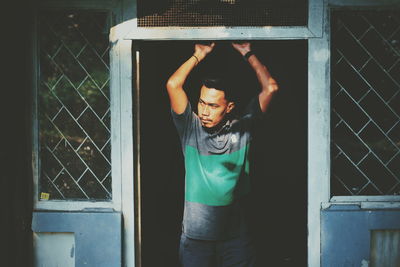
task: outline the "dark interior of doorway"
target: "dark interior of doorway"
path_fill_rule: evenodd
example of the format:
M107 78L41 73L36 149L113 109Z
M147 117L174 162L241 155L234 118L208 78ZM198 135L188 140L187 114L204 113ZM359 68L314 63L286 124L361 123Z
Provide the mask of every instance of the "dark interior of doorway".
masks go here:
M274 98L267 115L259 126L253 143L252 188L252 226L259 255L259 266L306 266L307 258L307 42L303 40L252 41L253 49L257 55L267 66L280 85L280 90ZM165 88L165 84L168 78L193 52L194 41L140 42L141 126L142 236L142 267L178 266L178 249L183 207L184 181L184 165L179 139L171 119L169 103ZM240 89L240 101L237 107L239 112L247 101L257 93L259 89L255 75L243 58L233 49L228 41L218 41L214 51L190 74L185 87L193 107L196 107L201 78L206 75L216 73L230 76Z

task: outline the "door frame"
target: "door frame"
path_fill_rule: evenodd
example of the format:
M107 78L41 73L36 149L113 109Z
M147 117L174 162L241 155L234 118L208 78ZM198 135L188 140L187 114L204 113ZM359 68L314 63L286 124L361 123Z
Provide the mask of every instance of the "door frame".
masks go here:
M134 18L122 24L118 34L124 38L132 41L136 56L134 64L138 67L140 63L140 42L144 40L197 40L201 39L218 40L308 40L308 153L308 214L307 218L308 232L308 266L320 267L320 213L321 203L329 200L329 189L325 185L329 185L330 157L330 121L329 72L329 59L330 55L328 38L329 28L327 16L326 0L309 0L309 14L308 25L303 27L255 27L249 28L233 27L228 29L223 27L201 28L176 28L172 27L142 28L137 27L136 10L134 3L135 14ZM136 171L135 182L135 195L140 197L140 173ZM136 106L135 119L135 133L140 127L140 121L138 109L138 100L134 99ZM134 90L137 99L140 90L139 73L135 72L136 81ZM140 167L140 158L137 156L135 165ZM140 210L140 202L135 205L135 210ZM140 146L135 150L140 152ZM136 230L140 236L140 229ZM140 262L137 267L141 267Z

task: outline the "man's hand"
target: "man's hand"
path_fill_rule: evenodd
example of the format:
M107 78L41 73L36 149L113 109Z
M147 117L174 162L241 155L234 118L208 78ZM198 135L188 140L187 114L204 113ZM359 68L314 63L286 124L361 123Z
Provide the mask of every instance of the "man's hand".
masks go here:
M188 103L188 98L183 88L185 82L192 69L212 51L215 45L214 42L208 45L206 44L196 44L194 48L194 54L181 65L168 80L166 86L168 94L170 99L171 107L174 112L178 114L182 114L185 110Z
M215 45L215 44L213 41L210 45L200 44L195 44L195 48L194 56L196 56L199 61L203 60L207 55L208 54L212 51Z
M232 42L232 46L243 56L248 52L251 51L251 44L250 42L236 43Z

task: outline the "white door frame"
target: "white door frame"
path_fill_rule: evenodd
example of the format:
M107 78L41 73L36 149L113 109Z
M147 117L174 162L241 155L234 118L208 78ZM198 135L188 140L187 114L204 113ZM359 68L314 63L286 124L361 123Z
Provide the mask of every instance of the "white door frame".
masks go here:
M187 27L169 27L141 28L137 26L136 9L136 0L132 9L134 12L133 19L126 21L116 28L118 38L128 39L134 42L144 40L197 40L201 39L218 40L285 40L308 39L308 99L309 103L308 114L308 220L308 266L320 266L320 211L321 203L329 200L329 184L330 156L329 121L330 117L329 78L329 60L330 54L327 34L329 25L328 25L326 4L324 0L309 0L309 14L308 25L303 27L251 27L247 28L239 27L197 27L193 28ZM135 178L140 180L140 176Z

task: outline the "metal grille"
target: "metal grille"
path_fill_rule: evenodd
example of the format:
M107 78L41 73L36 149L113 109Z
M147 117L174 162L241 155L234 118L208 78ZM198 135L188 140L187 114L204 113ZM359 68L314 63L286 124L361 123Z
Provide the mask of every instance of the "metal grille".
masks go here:
M151 0L138 0L138 27L169 27L173 26L177 27L224 26L241 26L245 27L264 26L306 26L308 14L308 0L282 0L278 1L266 0L168 0L161 1Z
M331 159L332 165L331 190L332 195L395 195L400 194L400 13L398 9L389 11L337 11L332 14L332 68L331 91L332 111L331 115L332 145Z
M40 178L39 183L41 199L80 199L103 200L111 198L110 117L109 66L108 18L106 12L82 11L42 11L39 18L40 81L38 93L40 158Z

